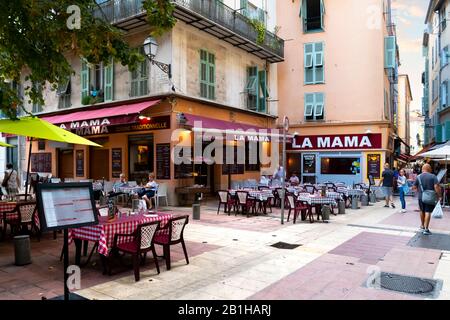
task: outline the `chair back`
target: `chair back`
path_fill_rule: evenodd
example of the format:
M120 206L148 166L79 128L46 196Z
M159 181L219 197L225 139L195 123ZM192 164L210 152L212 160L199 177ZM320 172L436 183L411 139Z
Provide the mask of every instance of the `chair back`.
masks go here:
M157 194L158 192L158 197L167 197L167 191L168 187L166 183L162 183L158 185L158 189Z
M61 181L61 179L59 178L51 178L50 181L52 183L60 183Z
M137 182L135 181L128 181L128 186L133 187L137 186Z
M150 248L153 242L156 232L159 228L159 221L152 221L154 222L145 223L138 226L137 232L138 242L140 245L140 249L142 250Z
M72 178L64 178L64 182L73 182L76 181Z
M246 204L247 202L248 196L248 192L246 191L237 191L236 193L239 205L240 204Z
M188 225L189 216L187 215L183 215L185 216L182 216L170 219L168 223L169 223L169 230L170 240L172 241L176 241L180 240L183 236L184 229L186 225L187 223Z
M291 209L295 208L295 198L293 194L292 193L288 193L286 197L287 197L287 201L290 209L291 207Z
M221 203L226 203L228 200L228 191L220 190L222 191L218 191L219 198Z
M113 191L113 187L114 183L111 181L105 181L104 186L104 192L107 194L112 191Z
M18 203L17 206L19 217L21 223L27 223L32 222L33 217L36 210L36 202L32 201L34 202L28 202Z
M313 185L305 185L304 188L306 191L307 192L311 194L315 194L313 193L317 190L316 189Z

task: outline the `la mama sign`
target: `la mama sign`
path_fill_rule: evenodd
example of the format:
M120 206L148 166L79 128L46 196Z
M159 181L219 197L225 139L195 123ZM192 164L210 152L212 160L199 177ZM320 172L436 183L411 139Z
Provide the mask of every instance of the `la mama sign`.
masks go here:
M327 135L305 136L294 136L292 143L288 148L291 150L340 150L375 149L381 149L382 145L382 134L348 134L344 135Z

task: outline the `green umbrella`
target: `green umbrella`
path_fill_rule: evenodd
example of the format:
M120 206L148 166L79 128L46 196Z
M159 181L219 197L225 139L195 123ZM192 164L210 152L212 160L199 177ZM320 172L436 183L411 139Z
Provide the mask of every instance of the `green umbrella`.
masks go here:
M25 187L25 197L27 197L28 189L28 181L30 168L32 144L31 143L32 138L44 139L49 140L74 144L94 146L97 147L101 147L101 146L91 141L65 130L42 119L35 117L23 117L15 120L7 119L0 120L0 132L5 133L30 137L30 144L28 160L26 184Z

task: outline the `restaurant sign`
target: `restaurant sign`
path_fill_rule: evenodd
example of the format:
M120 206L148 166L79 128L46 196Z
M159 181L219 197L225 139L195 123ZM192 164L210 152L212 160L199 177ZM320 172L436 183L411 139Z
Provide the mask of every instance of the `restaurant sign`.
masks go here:
M61 128L72 132L81 136L88 136L105 134L136 131L170 129L170 116L152 117L148 119L140 120L135 116L129 116L93 119L60 124Z
M382 149L382 134L345 134L343 135L325 135L303 136L295 136L292 142L288 147L289 150L326 150L328 149L337 150L372 149Z

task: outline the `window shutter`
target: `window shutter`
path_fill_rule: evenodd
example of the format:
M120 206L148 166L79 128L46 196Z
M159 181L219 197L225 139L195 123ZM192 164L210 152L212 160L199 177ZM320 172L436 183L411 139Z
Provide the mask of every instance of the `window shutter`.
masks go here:
M305 68L309 68L313 67L313 62L314 48L314 44L305 44L304 49L304 66Z
M212 100L216 99L215 98L215 58L214 54L209 53L208 56L208 71L209 75L208 80L209 80L208 91L208 98Z
M301 6L301 10L300 14L303 30L303 32L306 32L307 30L307 0L302 0Z
M442 108L445 108L448 102L447 99L447 87L448 89L447 81L445 81L441 86L441 104Z
M316 119L323 119L324 113L324 94L322 93L316 93L315 96L315 108L314 115Z
M437 124L435 127L435 140L438 144L439 143L443 141L442 138L442 126L441 124Z
M258 13L258 17L259 21L261 21L264 25L265 21L265 11L260 8L257 9Z
M322 67L324 62L323 55L324 57L323 48L323 43L315 43L314 48L315 46L314 55L314 66L317 67Z
M260 98L259 107L259 111L262 112L266 112L266 101L269 95L268 92L266 83L267 81L267 74L266 70L262 70L258 72L259 78L259 85L261 89L262 93L262 95Z
M113 87L114 67L114 63L112 59L111 59L109 63L104 68L104 79L105 77L104 86L104 101L112 101L113 99Z
M87 63L85 59L82 58L81 61L81 90L82 98L89 96L89 81L90 83L89 75L90 71Z
M307 117L312 117L314 112L314 108L315 100L314 94L307 93L309 94L305 94L305 101L304 116Z
M385 38L385 68L395 68L396 48L396 37L394 36L388 36L386 37Z
M325 11L324 0L320 0L320 4L321 20L321 27L323 30L324 26L324 19Z
M208 83L207 78L207 64L208 66L207 59L207 52L201 49L200 54L200 93L201 97L206 98L207 98L208 85L206 84Z
M445 134L444 141L450 140L450 121L446 121L445 124Z
M242 9L241 12L244 16L247 16L248 14L248 0L240 0L240 9Z

